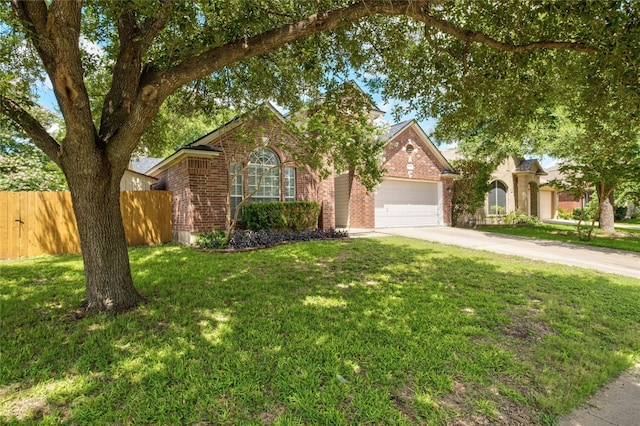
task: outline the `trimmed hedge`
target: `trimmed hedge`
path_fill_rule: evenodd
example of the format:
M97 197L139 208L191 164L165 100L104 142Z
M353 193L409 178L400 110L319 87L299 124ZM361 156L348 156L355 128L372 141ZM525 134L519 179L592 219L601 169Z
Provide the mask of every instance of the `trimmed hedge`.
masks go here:
M298 202L283 202L251 203L243 206L242 221L247 229L255 231L264 230L271 230L297 232L317 228L318 221L320 210L319 204L315 202L297 201Z

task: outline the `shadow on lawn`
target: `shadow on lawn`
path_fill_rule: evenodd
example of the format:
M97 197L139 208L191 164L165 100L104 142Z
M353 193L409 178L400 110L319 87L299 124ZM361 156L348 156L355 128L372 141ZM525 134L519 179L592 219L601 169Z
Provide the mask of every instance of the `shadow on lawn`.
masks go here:
M152 247L130 251L135 284L152 301L135 311L117 316L97 315L74 322L69 319L68 308L78 305L82 275L75 265L82 260L68 256L40 259L37 264L2 263L3 317L3 352L12 354L2 366L0 415L30 421L41 419L74 423L236 424L241 423L449 423L459 421L501 424L541 422L540 413L561 414L630 363L629 354L639 352L640 287L599 274L573 273L570 268L558 267L555 272L515 260L492 261L491 256L397 238L292 244L258 252L230 254L205 253L179 247Z

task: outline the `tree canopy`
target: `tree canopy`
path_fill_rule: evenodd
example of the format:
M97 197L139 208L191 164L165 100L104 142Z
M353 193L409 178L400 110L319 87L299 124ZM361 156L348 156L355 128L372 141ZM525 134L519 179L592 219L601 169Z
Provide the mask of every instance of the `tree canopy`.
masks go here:
M294 110L304 99L314 98L334 81L355 73L383 95L406 100L406 108L440 119L440 138L471 134L480 124L493 134L518 135L538 112L538 106L576 89L571 107L606 118L610 107L627 112L615 115L621 132L637 123L638 99L638 1L597 2L429 0L361 0L265 1L261 0L128 2L54 0L50 2L14 0L0 3L0 114L6 116L64 171L71 192L85 263L88 309L126 310L143 300L133 287L118 204L119 181L134 151L168 97L182 90L204 91L216 107L241 110L269 98ZM64 136L51 135L33 113L36 83L49 78L64 122Z

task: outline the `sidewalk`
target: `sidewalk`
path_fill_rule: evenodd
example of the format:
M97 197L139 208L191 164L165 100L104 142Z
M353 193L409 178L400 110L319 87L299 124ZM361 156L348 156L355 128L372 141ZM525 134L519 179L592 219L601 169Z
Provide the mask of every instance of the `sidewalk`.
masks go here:
M371 230L348 230L353 237L377 237L395 235L499 253L520 256L552 263L556 263L623 275L640 279L640 254L624 251L563 243L545 240L540 240L489 233L466 229L443 227L427 227L423 228L390 228ZM559 426L627 426L640 425L640 363L605 386L582 406L560 419Z
M624 373L619 377L602 388L591 398L584 405L568 415L560 419L559 426L628 426L640 424L640 364L636 364L634 368Z

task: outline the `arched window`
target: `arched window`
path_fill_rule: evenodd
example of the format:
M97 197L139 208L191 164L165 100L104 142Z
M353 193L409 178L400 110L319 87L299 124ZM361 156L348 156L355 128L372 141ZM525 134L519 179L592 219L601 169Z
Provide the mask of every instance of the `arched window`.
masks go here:
M280 175L280 163L277 155L272 150L265 148L258 148L249 154L248 173L248 189L251 201L258 202L265 202L280 201L281 186Z
M498 181L491 182L491 189L489 193L488 207L488 211L490 215L498 215L505 214L507 206L506 197L507 192L506 187L502 182Z

